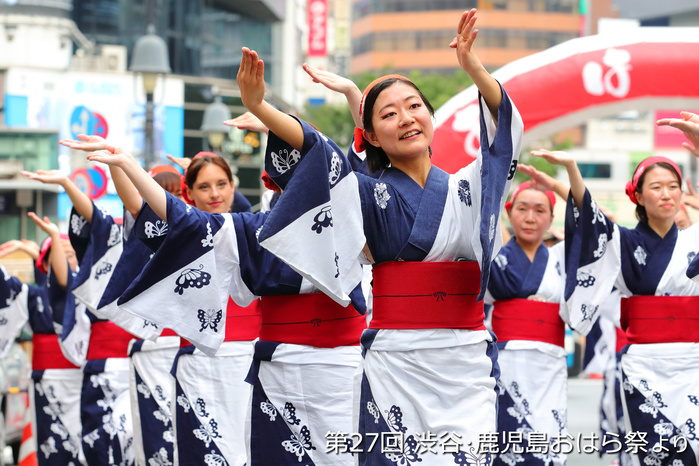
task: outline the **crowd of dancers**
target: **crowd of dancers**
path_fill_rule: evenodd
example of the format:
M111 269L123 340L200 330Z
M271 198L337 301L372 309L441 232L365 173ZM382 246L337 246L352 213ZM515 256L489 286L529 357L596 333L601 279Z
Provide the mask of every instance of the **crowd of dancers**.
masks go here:
M586 452L608 453L610 461L625 465L697 465L699 454L694 418L699 419L699 282L699 230L690 225L682 199L682 170L668 157L650 157L640 164L625 189L640 221L634 230L621 227L592 198L572 156L542 149L531 153L567 170L569 186L519 161L523 126L514 102L481 64L474 50L476 10L462 13L451 49L480 92L480 152L478 159L451 176L430 163L433 108L412 81L398 74L380 77L361 92L351 80L304 65L312 80L346 96L358 129L348 154L306 122L277 110L265 101L264 65L255 52L244 48L237 79L246 113L226 124L268 132L264 182L270 189L261 212L250 213L250 204L235 190L230 166L213 152L175 161L185 173L165 164L145 172L126 149L87 134L60 144L86 152L88 160L107 164L125 212L119 219L99 209L59 171L22 172L31 179L61 185L74 203L66 236L47 218L31 217L49 236L41 246L14 240L0 247L0 255L21 248L36 258L36 285L28 286L6 272L0 286L0 342L6 346L27 320L33 333L32 406L39 464L54 465L443 465L562 465L581 440L566 430L567 370L564 336L566 325L589 337L590 345L609 355L601 370L605 376L601 426ZM657 121L686 132L690 152L699 158L699 116L684 111L679 118ZM565 239L551 246L544 239L552 224L556 195L566 202ZM516 169L532 179L516 187L506 203ZM508 218L512 234L501 225L501 216ZM698 207L692 190L686 204Z

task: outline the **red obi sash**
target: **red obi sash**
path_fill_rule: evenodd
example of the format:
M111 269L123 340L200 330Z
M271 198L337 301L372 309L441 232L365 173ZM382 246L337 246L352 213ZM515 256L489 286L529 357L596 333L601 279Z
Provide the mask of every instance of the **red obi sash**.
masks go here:
M495 301L492 320L492 328L499 341L523 340L544 342L559 346L564 348L565 325L559 315L560 304L554 303L549 303L525 299L508 299L510 300Z
M366 318L358 313L351 305L345 308L335 302L323 293L311 294L266 296L261 299L262 323L260 334L260 340L270 341L326 348L359 345L362 332L366 327Z
M123 358L128 357L128 350L129 342L133 339L139 339L110 321L97 322L92 323L90 339L87 356L87 360L97 360L111 358Z
M629 344L667 343L678 342L699 342L699 296L635 296L621 299L621 327L625 330L627 339Z
M164 337L169 336L178 336L174 330L167 328L161 332L160 336Z
M627 339L626 334L621 328L617 327L615 327L616 333L616 351L617 353L621 351L622 350L624 346L628 344L628 340Z
M226 312L226 324L224 341L251 341L259 337L261 320L259 299L257 299L247 307L242 307L238 305L229 297ZM193 345L187 340L181 337L180 342L180 347Z
M56 334L39 334L35 333L32 338L32 369L37 371L51 369L76 369L80 368L64 357Z
M480 288L480 271L478 263L474 261L436 262L418 262L396 261L379 264L373 268L373 313L369 328L382 329L415 329L444 328L478 330L485 330L483 301L476 301Z

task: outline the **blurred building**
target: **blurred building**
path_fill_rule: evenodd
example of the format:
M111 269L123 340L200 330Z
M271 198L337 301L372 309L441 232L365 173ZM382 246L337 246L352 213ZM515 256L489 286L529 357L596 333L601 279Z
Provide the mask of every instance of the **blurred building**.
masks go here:
M458 19L462 11L472 8L479 8L477 26L480 30L477 43L479 58L488 69L494 69L515 60L581 35L584 24L585 12L578 0L387 0L383 1L365 0L352 0L352 50L351 73L355 74L367 71L378 72L386 68L399 73L417 69L426 72L453 72L458 65L455 60L454 51L447 46L454 37Z

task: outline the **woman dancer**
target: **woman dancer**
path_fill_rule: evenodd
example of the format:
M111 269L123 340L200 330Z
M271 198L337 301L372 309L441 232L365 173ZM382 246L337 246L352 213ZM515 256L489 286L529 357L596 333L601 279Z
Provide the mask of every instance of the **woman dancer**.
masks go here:
M632 230L615 225L598 207L586 189L574 159L561 152L539 151L539 155L552 163L566 166L571 186L566 222L566 239L571 238L566 259L568 273L565 293L571 326L582 333L586 333L600 313L600 305L615 286L623 296L621 322L629 344L622 350L620 363L627 449L642 442L643 447L631 451L633 464L681 465L696 464L699 457L699 442L694 431L695 419L699 414L695 401L699 390L699 354L696 345L699 335L692 326L699 286L686 277L688 266L696 254L699 229L692 227L679 231L673 221L681 201L682 175L676 163L666 157L649 157L640 163L626 187L626 193L635 205L639 224Z
M431 165L429 147L433 133L430 106L411 81L395 75L378 79L365 91L361 108L368 168L376 173L374 178L349 172L349 164L337 146L306 124L273 109L264 100L264 68L256 53L244 48L238 80L244 105L270 129L266 171L285 192L259 234L259 242L336 300L347 304L361 279L360 254L374 261L373 312L370 327L362 337L364 356L357 407L358 434L352 438L360 464L389 464L424 460L432 464L489 464L491 455L478 447L481 436L496 430L496 349L483 324L483 303L476 298L485 292L492 256L499 246L498 218L517 164L522 128L518 114L497 82L486 72L473 50L475 9L462 15L451 47L456 48L460 65L470 74L481 93L481 155L472 165L451 176ZM438 436L442 450L424 451L417 444L426 437ZM295 248L286 247L293 239Z

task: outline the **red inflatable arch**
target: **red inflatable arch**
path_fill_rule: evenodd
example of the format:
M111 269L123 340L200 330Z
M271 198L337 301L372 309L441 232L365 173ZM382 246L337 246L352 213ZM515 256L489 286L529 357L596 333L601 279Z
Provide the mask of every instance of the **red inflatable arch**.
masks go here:
M524 146L564 129L574 127L592 118L615 114L625 110L635 109L641 111L657 109L672 110L699 108L699 28L636 28L617 35L599 35L574 39L554 47L511 63L494 72L493 76L503 85L521 114L524 124ZM451 174L475 159L479 145L479 130L477 89L472 85L448 101L436 113L433 163Z

